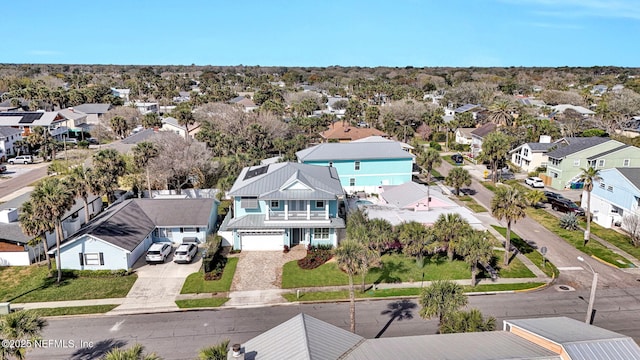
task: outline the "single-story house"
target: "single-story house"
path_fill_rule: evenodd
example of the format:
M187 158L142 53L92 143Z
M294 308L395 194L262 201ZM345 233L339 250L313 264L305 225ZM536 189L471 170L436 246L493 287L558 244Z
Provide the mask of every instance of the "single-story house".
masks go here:
M585 117L589 117L595 115L595 112L591 110L581 106L569 104L557 104L559 105L551 106L551 108L555 114L561 114L565 112L566 110L570 109L575 111Z
M230 105L231 104L237 105L242 107L244 112L249 112L259 108L259 106L255 104L252 100L244 96L239 96L229 100Z
M107 270L130 269L154 242L169 242L180 245L184 240L204 243L208 234L214 230L217 217L217 201L213 199L129 199L112 206L82 229L73 237L62 243L60 253L62 267L66 269L91 270ZM49 252L55 255L55 248Z

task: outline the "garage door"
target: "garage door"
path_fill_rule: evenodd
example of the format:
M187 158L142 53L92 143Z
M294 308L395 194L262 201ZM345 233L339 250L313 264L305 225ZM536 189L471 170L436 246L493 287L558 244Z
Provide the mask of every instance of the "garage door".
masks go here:
M283 241L284 234L281 232L276 233L272 232L270 233L246 233L241 235L241 247L242 251L282 251L284 242Z

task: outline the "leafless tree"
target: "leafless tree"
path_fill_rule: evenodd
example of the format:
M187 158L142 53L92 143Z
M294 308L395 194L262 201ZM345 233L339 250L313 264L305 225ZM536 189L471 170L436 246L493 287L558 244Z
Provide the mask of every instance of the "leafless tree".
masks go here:
M629 234L632 244L636 247L640 246L640 217L636 214L629 215L625 215L623 219L622 224L623 229L627 231Z
M113 117L119 116L123 117L127 121L127 125L130 130L141 124L141 120L140 120L142 116L139 111L135 108L128 106L118 106L109 110L103 117L107 125Z
M544 103L551 105L551 106L561 104L569 104L582 106L586 106L584 99L578 92L572 91L549 90L545 90L540 94L540 98L546 102Z

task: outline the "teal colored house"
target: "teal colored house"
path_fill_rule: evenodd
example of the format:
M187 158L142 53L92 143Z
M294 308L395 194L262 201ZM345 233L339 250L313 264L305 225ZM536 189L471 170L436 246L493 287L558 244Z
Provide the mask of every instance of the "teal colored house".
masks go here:
M300 244L315 246L320 245L337 246L341 230L345 228L345 221L339 215L344 213L343 198L344 194L336 168L295 163L277 163L267 165L244 168L228 193L233 199L231 210L222 223L218 233L223 239L223 246L231 246L235 249L246 251L282 251L285 245L290 247Z
M579 180L581 169L591 167L601 170L617 167L635 167L640 166L639 148L608 138L598 137L568 137L558 140L555 144L555 148L550 148L547 154L548 160L545 184L559 190L567 188Z
M354 193L360 191L371 193L378 193L381 186L390 185L400 185L412 181L414 155L403 149L401 143L393 141L386 141L382 142L323 143L297 152L296 155L299 162L306 164L334 167L339 175L340 182L347 193Z

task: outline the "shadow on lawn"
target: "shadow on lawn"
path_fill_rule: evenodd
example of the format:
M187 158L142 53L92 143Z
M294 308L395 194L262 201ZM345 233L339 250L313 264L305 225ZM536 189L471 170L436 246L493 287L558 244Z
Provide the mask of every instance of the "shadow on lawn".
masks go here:
M383 262L381 268L375 268L370 270L371 273L379 273L378 278L374 282L375 284L384 283L397 283L402 281L398 276L394 276L391 274L405 272L408 270L404 263L399 261L397 262L391 260Z
M126 342L121 340L108 339L95 342L92 347L84 347L79 349L73 353L71 359L74 360L88 360L101 358L107 353L111 350L115 348L121 348L128 344Z
M5 301L9 302L13 302L18 299L33 292L44 289L52 287L60 287L68 285L70 279L77 277L74 275L64 274L61 282L59 283L56 282L56 277L55 272L53 276L48 276L42 280L41 285L33 288L29 290L17 295Z
M408 300L405 299L388 304L388 309L381 312L382 315L389 315L390 319L375 337L376 338L380 338L392 323L395 320L401 321L405 319L409 320L413 318L413 310L417 308L417 304Z

